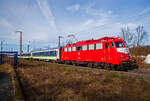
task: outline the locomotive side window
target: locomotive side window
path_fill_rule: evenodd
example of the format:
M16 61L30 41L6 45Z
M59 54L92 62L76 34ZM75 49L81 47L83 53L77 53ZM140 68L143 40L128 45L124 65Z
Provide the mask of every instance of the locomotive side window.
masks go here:
M89 50L94 50L94 44L90 44L92 45L89 45Z
M77 51L81 51L82 50L82 46L80 46L76 47L76 49Z
M65 52L67 52L67 48L65 48Z
M76 51L76 47L72 47L72 51Z
M96 43L96 49L102 49L103 48L102 43L98 43L97 45Z
M114 45L112 41L111 44L111 48L114 48Z
M105 46L107 48L109 48L109 43L106 43Z
M123 47L123 43L121 42L115 42L116 47L118 48Z
M71 51L71 47L67 49L69 50L67 51Z
M87 50L87 45L83 45L85 46L82 46L82 50Z

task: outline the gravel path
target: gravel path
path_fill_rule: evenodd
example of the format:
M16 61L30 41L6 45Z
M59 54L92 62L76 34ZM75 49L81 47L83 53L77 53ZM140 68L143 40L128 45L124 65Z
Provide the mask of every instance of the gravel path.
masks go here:
M10 74L2 73L0 73L0 101L13 101L14 89L12 82L12 78Z

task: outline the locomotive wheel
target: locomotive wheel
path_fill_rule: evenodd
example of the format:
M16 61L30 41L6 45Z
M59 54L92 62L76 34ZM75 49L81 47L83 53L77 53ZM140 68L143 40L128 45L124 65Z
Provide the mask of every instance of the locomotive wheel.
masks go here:
M116 70L116 66L114 64L112 67L112 70Z
M101 66L98 68L103 69L104 69L104 66Z
M71 64L74 66L77 66L77 64L75 63Z
M120 71L120 67L118 65L116 69L118 71Z
M108 64L106 62L104 65L104 69L108 70Z
M110 70L114 70L114 65L110 64L109 65Z
M93 68L93 66L94 68L93 63L88 63L88 67Z
M100 68L103 69L104 69L104 63L101 63Z
M65 61L66 66L67 65L67 61Z

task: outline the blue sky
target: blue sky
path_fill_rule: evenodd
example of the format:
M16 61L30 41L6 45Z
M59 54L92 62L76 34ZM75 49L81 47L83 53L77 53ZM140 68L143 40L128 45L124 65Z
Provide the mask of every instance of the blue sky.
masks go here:
M11 50L12 47L15 51L19 49L19 34L14 32L17 30L21 30L23 33L23 48L25 53L27 45L30 40L31 49L40 48L53 47L57 46L57 40L59 35L63 36L62 43L65 43L67 39L67 35L74 34L78 40L84 40L94 38L99 38L105 36L117 36L121 33L120 28L129 26L133 31L138 25L143 25L145 29L148 32L150 40L150 1L148 0L0 0L0 40L4 40L4 50ZM147 42L149 45L150 41Z

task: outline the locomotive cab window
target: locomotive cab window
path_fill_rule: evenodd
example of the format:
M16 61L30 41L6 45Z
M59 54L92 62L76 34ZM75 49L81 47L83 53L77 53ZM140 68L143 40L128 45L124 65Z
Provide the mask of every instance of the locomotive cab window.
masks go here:
M114 48L114 46L113 42L111 42L111 46L109 47Z
M116 47L119 48L124 47L122 42L115 42Z
M76 47L76 49L77 51L81 51L82 50L82 46L80 46Z
M126 41L124 41L125 46L128 47L128 45Z
M109 48L109 43L106 43L105 46L107 48Z

